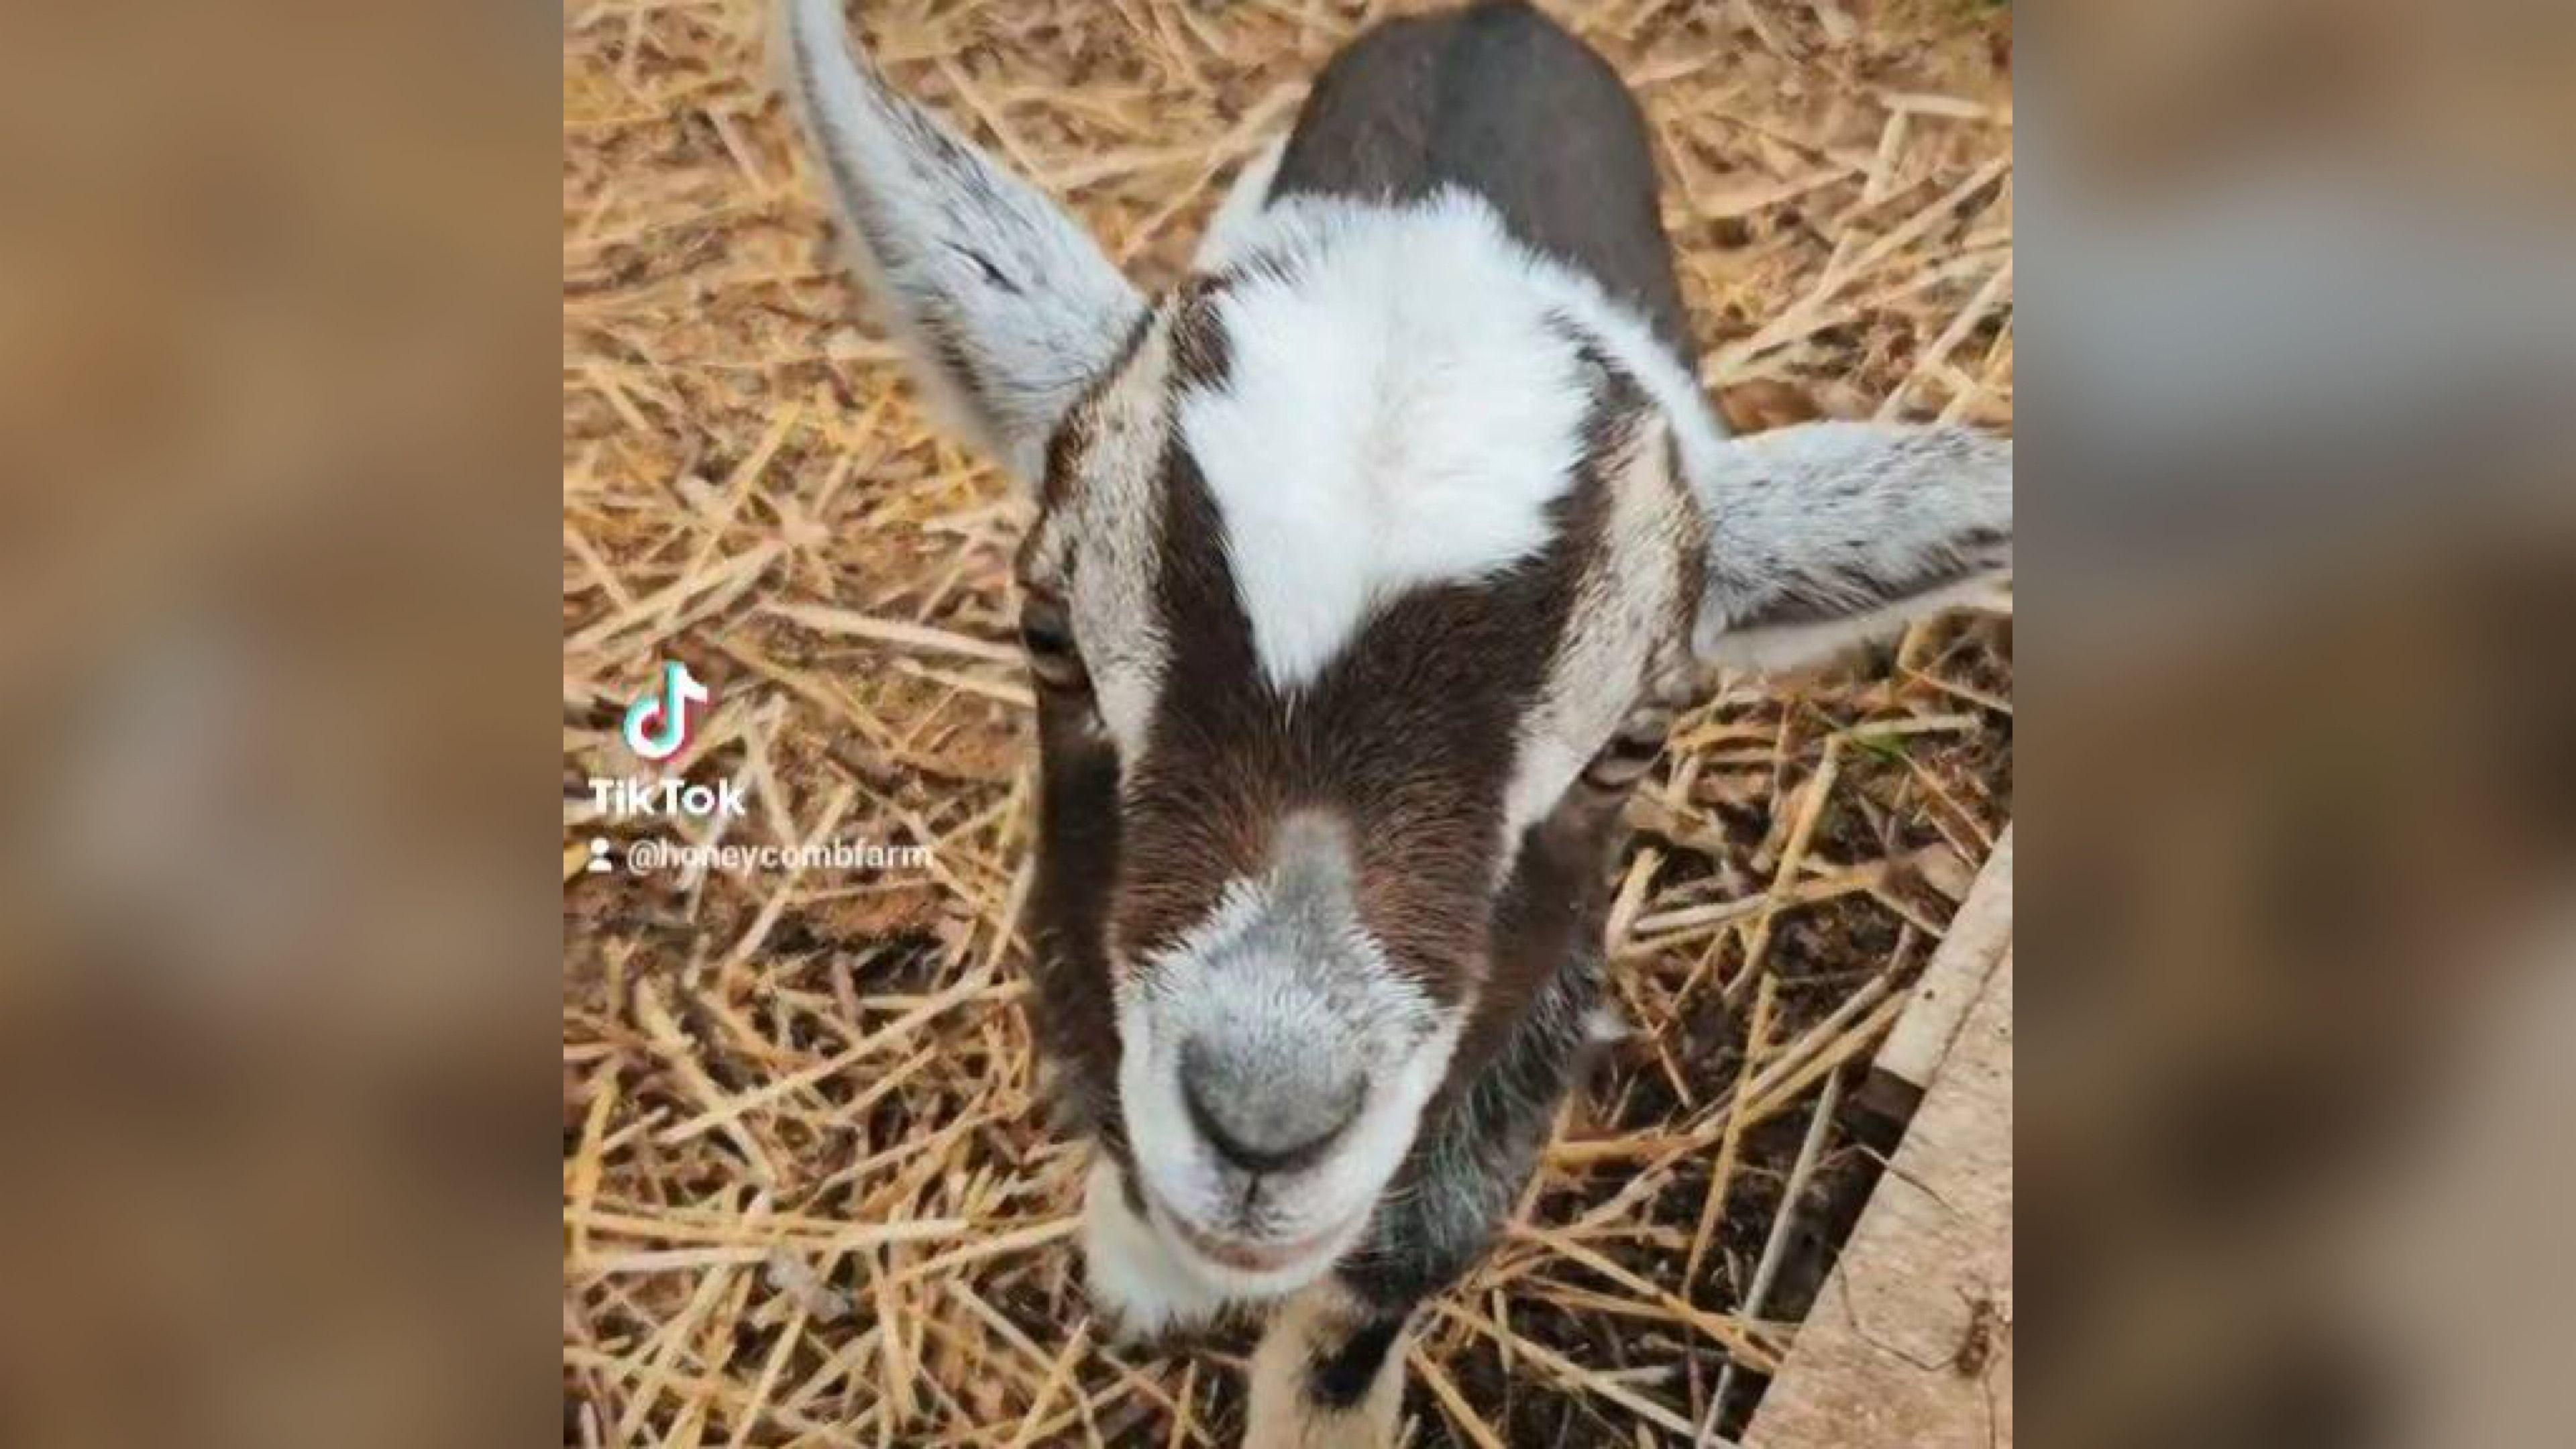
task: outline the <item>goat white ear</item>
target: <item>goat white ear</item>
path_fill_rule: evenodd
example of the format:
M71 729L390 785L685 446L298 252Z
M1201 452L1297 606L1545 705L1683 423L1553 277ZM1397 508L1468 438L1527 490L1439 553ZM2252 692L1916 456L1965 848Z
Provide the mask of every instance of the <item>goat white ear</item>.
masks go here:
M1707 581L1694 635L1694 650L1705 663L1760 669L1795 668L1974 596L2011 565L2013 504L2011 442L1963 428L1825 422L1789 427L1724 442L1693 482L1710 524Z
M781 0L778 21L787 87L832 195L860 275L904 345L918 376L947 420L1033 486L1039 480L1047 438L1086 385L1113 360L1142 310L1142 300L1081 227L1031 184L1007 171L923 109L889 89L853 46L839 0Z

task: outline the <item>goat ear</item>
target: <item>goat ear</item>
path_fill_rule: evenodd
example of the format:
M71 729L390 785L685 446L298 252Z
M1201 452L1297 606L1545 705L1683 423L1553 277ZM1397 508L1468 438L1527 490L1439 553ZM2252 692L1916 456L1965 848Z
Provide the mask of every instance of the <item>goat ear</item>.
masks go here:
M1707 582L1694 634L1694 650L1705 663L1762 669L1795 668L1971 597L2010 566L2012 546L2012 448L2010 442L1963 428L1817 422L1726 441L1693 481L1710 525Z
M1142 300L1079 225L1031 184L1006 170L923 109L889 89L853 45L838 0L780 0L778 24L788 89L847 234L858 272L903 343L917 374L948 421L1032 485L1039 480L1047 438L1081 391L1113 359L1143 307Z

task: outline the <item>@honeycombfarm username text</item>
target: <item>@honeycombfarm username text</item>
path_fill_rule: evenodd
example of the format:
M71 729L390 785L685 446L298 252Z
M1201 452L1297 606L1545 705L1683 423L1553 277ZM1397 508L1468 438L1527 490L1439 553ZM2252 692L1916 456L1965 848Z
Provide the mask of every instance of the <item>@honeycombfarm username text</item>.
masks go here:
M595 837L591 842L588 870L593 873L623 869L636 875L681 871L738 873L819 870L915 871L927 868L931 856L927 846L844 840L788 845L735 842L695 842L649 836L621 843Z

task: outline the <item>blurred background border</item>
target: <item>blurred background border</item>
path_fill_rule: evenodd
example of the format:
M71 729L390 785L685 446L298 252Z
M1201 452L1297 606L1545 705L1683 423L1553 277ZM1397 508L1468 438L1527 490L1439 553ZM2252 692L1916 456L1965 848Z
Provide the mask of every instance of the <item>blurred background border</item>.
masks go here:
M560 718L552 678L560 161L546 10L253 2L229 7L34 4L0 20L0 894L0 1437L14 1443L515 1443L560 1428L557 996ZM2570 787L2569 265L2571 19L2563 4L2128 0L2022 16L2022 366L2020 647L2023 946L2024 1417L2043 1443L2502 1446L2561 1443L2569 1281Z

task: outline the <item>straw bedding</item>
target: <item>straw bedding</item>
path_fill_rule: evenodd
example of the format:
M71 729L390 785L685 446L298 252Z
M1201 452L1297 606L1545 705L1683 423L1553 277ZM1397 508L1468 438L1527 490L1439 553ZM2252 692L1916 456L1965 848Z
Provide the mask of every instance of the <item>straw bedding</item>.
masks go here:
M1241 1336L1189 1353L1106 1345L1082 1298L1071 1231L1082 1165L1036 1109L1014 916L1027 884L1032 754L1028 690L1010 643L1009 559L1024 509L993 471L936 436L842 273L765 65L760 0L602 0L566 11L564 211L564 1373L568 1445L1223 1445L1240 1419ZM1730 1356L1747 1403L1786 1345L1876 1172L1886 1134L1846 1107L1821 1139L1761 1311L1742 1304L1827 1079L1866 1057L2011 810L2010 602L2002 598L1816 678L1717 682L1638 795L1611 933L1618 995L1634 1030L1570 1110L1544 1168L1489 1262L1430 1312L1411 1364L1406 1430L1415 1444L1595 1445L1688 1440ZM1607 0L1548 7L1621 65L1656 124L1672 228L1716 392L1737 427L1873 413L2011 423L2009 12L1978 0ZM877 53L897 79L1073 205L1143 284L1169 280L1233 170L1288 123L1305 77L1379 7L1309 0L1111 0L1089 5L913 0L861 7ZM664 658L686 661L717 697L709 725L669 770L746 789L748 815L716 825L601 818L585 782L646 773L619 741L618 718ZM918 862L793 870L589 873L590 842L650 835L752 844L842 840L927 848Z

